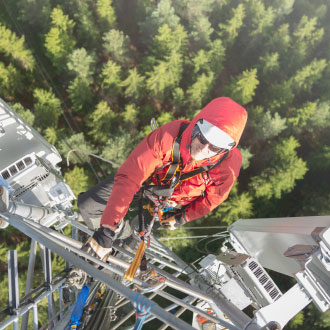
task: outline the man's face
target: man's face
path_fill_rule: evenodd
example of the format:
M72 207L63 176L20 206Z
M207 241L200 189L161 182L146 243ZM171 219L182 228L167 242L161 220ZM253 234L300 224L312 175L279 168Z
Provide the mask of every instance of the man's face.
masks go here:
M192 139L191 144L190 153L192 158L197 161L210 158L217 154L225 150L223 148L223 150L219 148L217 148L219 149L214 151L211 149L215 148L205 139L201 133L199 133Z

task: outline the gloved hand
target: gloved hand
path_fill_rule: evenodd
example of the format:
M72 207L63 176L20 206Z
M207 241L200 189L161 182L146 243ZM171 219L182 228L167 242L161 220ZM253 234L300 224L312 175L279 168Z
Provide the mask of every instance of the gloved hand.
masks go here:
M162 218L162 220L160 222L161 226L165 229L172 230L174 230L181 225L185 224L185 222L182 214L180 213L178 214L168 216L170 217Z
M81 250L91 255L92 256L97 258L104 262L106 261L108 257L112 250L112 245L115 234L111 229L105 227L101 227L96 231L94 232L93 236L88 239L86 243L82 246ZM98 267L98 265L92 262L90 262L94 267Z

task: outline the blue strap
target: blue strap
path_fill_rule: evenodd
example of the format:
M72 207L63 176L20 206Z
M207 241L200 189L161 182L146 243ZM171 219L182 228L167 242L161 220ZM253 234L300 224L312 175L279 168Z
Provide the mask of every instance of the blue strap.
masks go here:
M137 293L132 293L130 299L133 305L136 310L136 314L137 318L134 328L134 330L141 330L145 320L152 306L156 305L156 303L155 303L142 295L143 294Z
M88 298L89 290L88 286L84 285L82 288L80 293L74 306L73 312L72 312L69 325L68 326L69 330L70 328L71 330L72 326L76 326L72 328L76 328L79 325L81 324L80 320L82 316L84 307L87 299Z

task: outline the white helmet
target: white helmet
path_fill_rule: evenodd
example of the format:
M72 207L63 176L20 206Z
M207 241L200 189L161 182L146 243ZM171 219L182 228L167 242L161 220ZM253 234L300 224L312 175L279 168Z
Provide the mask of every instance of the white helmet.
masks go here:
M197 125L199 128L204 137L208 140L208 142L217 147L223 148L229 150L235 146L235 141L226 133L222 130L216 126L210 123L204 119L200 119L197 123Z

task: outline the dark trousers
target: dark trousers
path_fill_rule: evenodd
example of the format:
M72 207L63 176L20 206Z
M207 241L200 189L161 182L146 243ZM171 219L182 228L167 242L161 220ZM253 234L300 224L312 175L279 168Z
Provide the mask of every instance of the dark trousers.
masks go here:
M95 186L91 188L87 191L78 195L78 201L77 203L79 211L84 221L90 230L94 230L100 227L100 223L102 215L110 195L111 195L114 182L114 177L110 176ZM132 219L123 220L119 228L118 232L116 236L117 239L124 239L132 235L134 231L138 232L139 228L139 224L138 215ZM143 209L142 214L146 228L153 218L147 210ZM139 198L139 194L136 194L133 199L133 201L137 201ZM160 226L158 223L153 226L153 230Z

